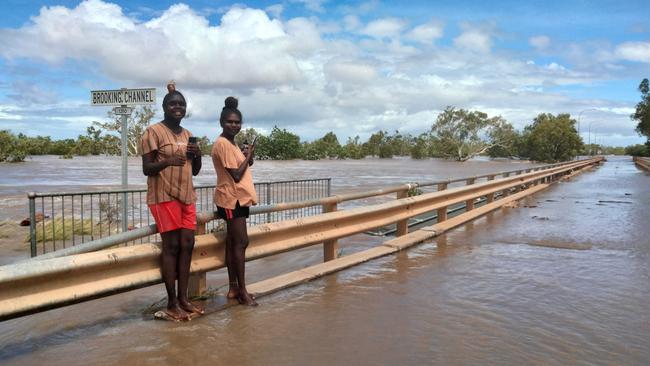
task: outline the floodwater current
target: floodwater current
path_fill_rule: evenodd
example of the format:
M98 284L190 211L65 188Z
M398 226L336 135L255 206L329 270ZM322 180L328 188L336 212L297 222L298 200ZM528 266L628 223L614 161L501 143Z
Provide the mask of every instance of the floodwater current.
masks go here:
M154 321L142 311L163 297L163 286L152 287L0 323L0 363L4 365L184 365L237 365L426 365L650 365L650 174L638 170L628 157L608 157L609 162L523 200L517 208L504 208L411 249L338 272L312 282L260 298L258 308L234 306L185 323ZM397 183L467 176L526 167L524 163L477 161L464 165L444 162L401 159L382 161L370 159L358 162L259 162L257 180L333 176L333 192L366 186L383 186ZM322 261L322 249L317 246L248 263L247 276L251 283ZM386 238L357 235L341 241L342 255L375 246ZM215 289L226 282L222 270L208 275L208 284Z

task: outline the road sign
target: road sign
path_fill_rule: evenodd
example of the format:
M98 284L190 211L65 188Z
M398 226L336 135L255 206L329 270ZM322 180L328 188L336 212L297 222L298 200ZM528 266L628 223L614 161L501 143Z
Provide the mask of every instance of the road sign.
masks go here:
M155 104L156 100L155 92L156 88L142 88L140 89L130 89L108 90L103 90L91 91L91 106L122 106L148 104Z
M155 92L155 88L149 88L129 89L124 88L117 90L101 90L91 91L91 106L117 106L112 110L115 114L120 116L121 128L121 144L122 166L122 189L128 189L128 167L127 154L128 132L127 120L133 109L132 106L147 104L155 104L156 100ZM122 231L126 232L128 228L128 196L126 192L122 192L122 214L121 218L122 224Z
M130 115L133 110L133 108L127 107L114 107L113 109L113 113L117 115Z

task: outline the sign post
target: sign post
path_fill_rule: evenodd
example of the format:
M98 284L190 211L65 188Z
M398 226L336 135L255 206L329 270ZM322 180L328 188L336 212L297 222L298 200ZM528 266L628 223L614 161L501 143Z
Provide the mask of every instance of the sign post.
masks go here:
M155 103L155 88L137 89L129 89L124 88L117 90L105 90L91 91L91 106L117 106L113 109L113 113L120 116L121 125L121 129L122 181L122 190L123 188L121 209L122 223L122 232L128 231L128 196L126 191L128 188L128 125L127 121L133 110L131 106Z

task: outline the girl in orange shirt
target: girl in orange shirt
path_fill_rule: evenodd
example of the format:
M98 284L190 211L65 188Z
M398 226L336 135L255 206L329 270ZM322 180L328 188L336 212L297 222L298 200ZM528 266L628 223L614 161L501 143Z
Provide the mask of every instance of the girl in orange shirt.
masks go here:
M257 198L252 179L252 175L250 167L253 163L253 159L255 147L254 143L249 146L247 152L243 153L235 143L235 136L241 131L242 119L241 112L237 109L238 105L237 99L233 97L227 97L220 118L220 124L223 130L213 145L211 153L217 177L217 185L214 195L214 199L219 216L225 220L227 225L227 233L225 258L228 271L229 287L228 298L237 299L241 304L252 306L258 305L253 296L247 292L245 284L245 251L249 243L247 232L246 220L249 216L249 206L257 204Z
M163 102L164 120L147 128L142 138L142 164L143 172L147 177L147 202L154 218L162 239L161 273L168 297L166 313L175 320L190 320L189 313L203 314L203 309L188 300L188 284L196 224L195 195L191 177L198 174L202 166L200 150L195 142L190 141L191 133L179 125L186 114L186 102L184 96L169 84L168 88L170 92L165 96ZM176 292L176 282L178 278L178 292Z

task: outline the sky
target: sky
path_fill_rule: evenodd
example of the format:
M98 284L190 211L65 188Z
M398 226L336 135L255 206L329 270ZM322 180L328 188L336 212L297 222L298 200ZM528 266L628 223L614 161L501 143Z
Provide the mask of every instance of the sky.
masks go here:
M156 120L162 118L161 104L167 82L172 78L187 100L189 115L182 124L194 134L215 138L220 132L218 120L225 96L237 96L245 125L267 133L276 125L310 141L332 130L342 143L358 134L363 142L379 129L417 135L430 129L438 114L448 106L486 112L490 116L500 115L520 130L541 113L569 113L579 122L582 139L616 147L645 142L634 130L636 123L629 118L640 98L637 85L650 74L650 1L408 1L363 1L303 0L226 2L201 0L191 1L39 1L3 0L4 10L0 15L0 128L32 135L49 135L56 139L78 137L94 121L107 121L110 107L90 106L90 90L129 88L157 88Z

